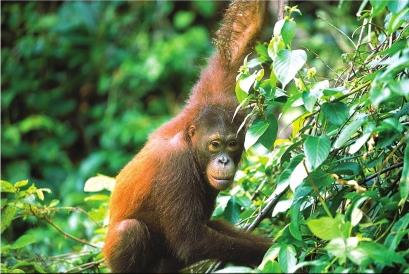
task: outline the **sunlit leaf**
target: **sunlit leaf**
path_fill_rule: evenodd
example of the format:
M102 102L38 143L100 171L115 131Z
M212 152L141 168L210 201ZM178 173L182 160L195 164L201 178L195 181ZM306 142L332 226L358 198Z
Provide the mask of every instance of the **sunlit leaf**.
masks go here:
M337 139L333 145L333 147L337 149L342 147L359 129L364 122L366 121L366 117L365 116L357 118L343 128Z
M19 249L26 246L31 244L37 241L36 240L33 236L34 235L28 234L24 234L15 241L10 248L15 249Z
M248 149L255 144L264 133L265 133L269 126L269 124L267 121L260 119L256 119L247 130L245 139L244 146L246 150Z
M274 60L273 65L274 71L277 78L281 83L283 88L284 89L287 84L294 78L296 74L304 65L307 59L307 56L304 50L280 50L277 55L276 59Z
M274 261L278 256L280 249L280 248L277 244L273 244L268 250L265 254L263 258L262 262L259 267L260 268L264 268L264 267L268 261Z
M371 259L378 264L384 265L391 266L395 263L405 263L405 259L400 255L393 251L388 249L383 245L375 242L361 242L359 246L362 250L364 250Z
M296 254L295 248L291 245L286 245L281 247L279 252L278 259L279 264L284 273L290 273L297 263Z
M409 213L407 213L397 221L394 224L391 229L391 231L386 238L384 243L387 248L388 246L388 249L393 251L397 248L403 237L407 236L408 232L409 220Z
M5 192L14 193L16 190L14 186L14 185L9 182L2 180L1 181L1 187L0 185L1 192Z
M343 238L344 236L343 230L344 224L341 218L337 216L337 218L326 217L322 217L318 219L311 219L306 221L306 223L309 228L314 235L319 238L323 240L330 240L338 238Z
M101 191L105 189L111 191L112 191L113 188L115 184L115 180L114 178L103 175L98 175L88 179L85 183L84 187L84 191L87 192L96 192Z
M1 225L0 223L1 229L1 233L8 227L9 227L15 216L17 212L17 208L13 205L9 205L4 207L1 212Z

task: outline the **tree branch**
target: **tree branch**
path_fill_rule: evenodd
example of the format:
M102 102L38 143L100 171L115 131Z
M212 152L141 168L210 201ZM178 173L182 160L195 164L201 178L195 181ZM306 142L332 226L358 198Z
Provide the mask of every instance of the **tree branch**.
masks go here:
M367 177L363 180L363 183L366 183L371 180L380 175L390 171L396 168L398 168L403 166L403 162L402 162L391 165L387 168L384 169L374 174Z

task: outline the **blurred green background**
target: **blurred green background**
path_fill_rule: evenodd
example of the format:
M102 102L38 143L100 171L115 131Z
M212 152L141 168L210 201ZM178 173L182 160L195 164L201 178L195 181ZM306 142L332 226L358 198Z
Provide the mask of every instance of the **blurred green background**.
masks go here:
M87 208L83 187L86 179L99 173L114 177L123 165L143 146L148 134L179 111L207 58L212 52L212 37L229 2L215 1L175 2L163 1L103 2L76 2L55 2L1 3L1 178L13 182L28 178L38 186L50 188L53 192L52 198L61 200L60 205L74 205ZM341 63L340 52L353 50L338 31L330 26L328 21L349 35L358 26L354 16L360 2L344 2L341 7L332 2L298 2L303 15L297 18L297 47L304 48L303 41L308 42L310 64L320 71L328 71L326 65L335 67ZM31 227L26 222L18 221L2 236L11 242ZM42 254L51 254L70 248L67 241L55 239L56 243L41 246ZM68 231L83 234L91 234L92 226L84 230L77 226L79 219L78 214L72 214L69 219ZM264 29L264 37L271 37L273 23ZM44 237L44 231L51 231L45 228L36 232L39 237ZM64 216L57 217L62 221L66 221Z
M211 33L226 3L220 2L134 2L2 3L2 162L2 178L12 181L29 178L63 195L71 203L78 198L70 193L82 192L85 179L99 172L113 176L142 146L148 134L171 116L177 113L211 50Z

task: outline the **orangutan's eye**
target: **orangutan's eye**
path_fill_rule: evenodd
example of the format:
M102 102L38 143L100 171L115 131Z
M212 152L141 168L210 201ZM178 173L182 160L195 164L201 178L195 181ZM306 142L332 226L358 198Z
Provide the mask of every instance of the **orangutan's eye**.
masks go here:
M220 150L221 148L221 142L216 140L214 140L210 142L209 147L209 151L214 152L216 152Z

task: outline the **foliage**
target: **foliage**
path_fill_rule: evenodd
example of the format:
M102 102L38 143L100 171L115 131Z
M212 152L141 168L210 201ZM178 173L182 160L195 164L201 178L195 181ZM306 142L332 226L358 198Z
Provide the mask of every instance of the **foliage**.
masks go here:
M285 18L275 24L271 40L255 46L255 56L248 56L239 72L235 91L241 108L248 111L245 158L236 176L237 186L219 195L213 218L222 218L245 228L270 204L274 207L256 229L275 240L258 268L228 266L218 272L355 272L408 271L409 219L408 207L409 185L409 146L407 146L409 118L409 23L408 1L362 1L357 19L346 15L351 3L343 0L338 7L323 5L317 12L318 20L299 13L309 6L287 8ZM194 23L197 18L211 19L215 11L213 2L195 2L189 11L177 9L171 3L149 4L131 3L78 2L59 4L51 9L36 3L2 5L2 24L9 28L2 37L2 160L8 162L1 175L9 180L1 182L2 272L106 272L100 252L104 237L109 193L114 182L112 178L100 174L84 183L85 179L100 170L109 175L118 170L144 142L147 133L177 110L171 105L180 99L175 90L187 90L198 70L186 70L186 64L195 64L198 57L208 53L209 37L205 29ZM38 186L18 178L38 177ZM137 24L139 16L147 23ZM59 181L64 182L60 188L54 185ZM50 200L52 190L57 199Z
M266 204L279 193L283 193L273 210L273 220L266 220L260 227L274 237L275 242L256 271L267 272L355 272L408 271L408 238L409 226L407 172L409 165L407 141L409 137L409 80L408 76L409 70L409 9L406 1L371 1L372 9L366 10L365 1L361 6L359 19L362 23L355 31L355 39L342 32L345 40L353 46L353 50L342 55L344 65L332 71L327 77L320 75L317 69L308 65L308 53L303 49L293 49L296 27L293 14L300 11L295 7L287 9L287 16L275 24L274 34L269 43L257 45L257 56L245 60L238 76L236 94L242 109L247 109L252 122L247 132L246 141L247 159L239 179L243 188L235 200L252 195L253 204ZM292 127L291 134L286 138L277 138L277 123L283 128ZM252 209L248 206L242 215L229 213L226 217L238 215L232 221L248 216L245 212ZM374 24L386 13L384 26ZM295 110L297 114L288 120L284 117Z

